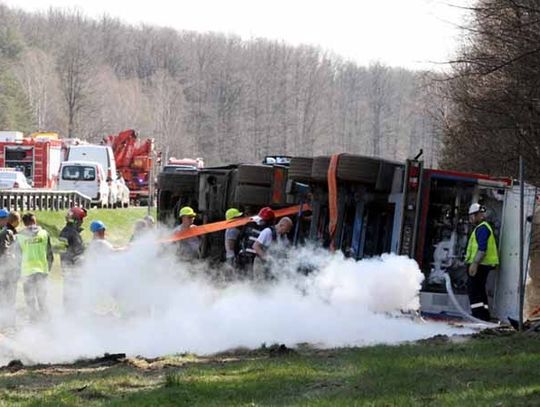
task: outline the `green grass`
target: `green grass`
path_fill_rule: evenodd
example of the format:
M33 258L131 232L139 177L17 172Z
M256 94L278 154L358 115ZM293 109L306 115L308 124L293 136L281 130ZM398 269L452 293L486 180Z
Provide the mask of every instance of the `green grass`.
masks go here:
M147 213L147 208L143 207L125 209L90 209L83 225L84 230L82 234L84 240L89 241L93 237L88 227L93 220L100 220L104 222L107 227L107 237L113 244L122 245L128 242L133 232L135 222L144 217ZM57 239L60 232L65 224L65 216L67 211L36 211L35 213L39 224L49 232L53 239ZM155 211L151 214L155 216Z
M416 406L420 405L439 406L540 406L540 342L538 336L515 334L510 336L477 338L464 343L443 343L436 341L392 347L382 346L321 351L302 349L287 356L273 357L265 350L207 358L171 357L152 362L136 359L110 367L100 367L80 369L76 366L27 369L14 373L0 372L0 406L175 406L179 405L226 406L280 405L349 406Z

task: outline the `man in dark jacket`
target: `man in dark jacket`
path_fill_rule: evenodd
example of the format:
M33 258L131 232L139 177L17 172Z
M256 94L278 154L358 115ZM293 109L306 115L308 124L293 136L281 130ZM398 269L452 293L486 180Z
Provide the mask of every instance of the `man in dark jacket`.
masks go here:
M16 229L20 222L20 216L18 212L13 211L8 214L6 223L0 232L0 264L2 265L0 268L0 328L12 326L15 324L15 312L17 283L20 276L20 268L18 264L15 248L15 242L17 231Z
M274 225L275 219L275 213L270 207L263 207L257 215L251 218L252 221L245 225L237 239L239 246L237 258L237 265L239 269L244 270L247 275L251 275L253 271L253 264L257 254L253 246L263 229Z
M85 209L77 207L73 207L68 212L66 218L66 224L60 233L59 239L63 244L63 250L60 255L64 284L64 307L66 311L72 309L78 296L79 282L79 276L77 270L80 265L85 249L81 235L83 221L87 214Z

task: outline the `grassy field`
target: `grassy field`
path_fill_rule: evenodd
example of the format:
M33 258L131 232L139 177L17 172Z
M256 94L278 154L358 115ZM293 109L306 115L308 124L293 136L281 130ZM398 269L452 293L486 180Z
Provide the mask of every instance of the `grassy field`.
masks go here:
M133 232L134 225L136 221L143 218L147 213L147 207L136 207L127 209L90 209L87 217L84 222L84 230L82 234L84 240L89 241L92 236L89 230L90 223L94 220L102 220L107 226L108 239L114 244L119 245L127 244ZM35 213L39 224L48 230L53 239L57 238L61 230L65 224L65 219L66 211L36 211ZM155 216L155 210L151 213Z
M171 406L186 405L219 406L294 405L335 406L416 406L420 405L441 406L540 406L540 337L522 334L502 335L486 335L460 343L456 343L438 339L394 347L383 346L330 350L301 349L284 353L272 347L249 352L239 352L204 358L187 355L151 360L136 358L109 365L97 361L64 366L43 366L10 371L6 367L0 373L0 406Z

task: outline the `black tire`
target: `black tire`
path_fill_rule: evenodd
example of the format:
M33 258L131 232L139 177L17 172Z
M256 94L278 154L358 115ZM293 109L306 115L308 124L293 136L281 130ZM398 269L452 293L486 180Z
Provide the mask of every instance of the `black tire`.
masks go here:
M311 179L312 170L313 162L313 158L303 157L293 157L291 160L289 169L288 173L288 177L293 180L300 182L309 182Z
M236 189L236 194L235 201L240 205L253 205L262 206L269 205L271 198L271 188L269 187L253 185L239 184Z
M252 165L248 164L239 166L238 171L238 184L247 184L265 186L271 186L273 179L273 166L257 165Z
M346 181L362 183L363 184L376 184L377 182L381 164L381 160L376 158L347 154L342 154L339 158L337 173L338 179Z
M238 171L239 170L235 169L230 173L229 178L229 182L227 194L227 207L229 208L234 206L235 204L235 199L236 191L238 184Z
M198 172L187 171L186 172L176 173L160 173L158 176L158 189L163 190L180 190L188 192L196 192L198 184Z
M311 174L311 180L319 182L327 182L327 174L330 162L330 156L318 156L313 159Z
M376 191L387 192L391 191L394 178L394 174L398 165L388 162L382 162L380 166L379 172L375 188Z

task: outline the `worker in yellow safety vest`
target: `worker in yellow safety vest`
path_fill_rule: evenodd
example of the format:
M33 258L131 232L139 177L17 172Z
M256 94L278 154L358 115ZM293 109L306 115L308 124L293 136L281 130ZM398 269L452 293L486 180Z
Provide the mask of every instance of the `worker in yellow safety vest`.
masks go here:
M42 319L47 316L47 281L53 260L53 253L50 238L48 232L37 225L36 216L30 212L22 216L22 219L25 229L18 234L17 241L20 250L21 258L21 275L23 279L23 286L25 299L29 312L30 321L36 321Z
M471 224L475 226L469 238L465 261L468 266L468 292L471 310L473 316L486 321L490 319L488 300L486 290L486 283L489 273L499 265L499 259L497 246L493 230L490 224L485 219L486 208L478 203L473 203L469 209L469 220Z

